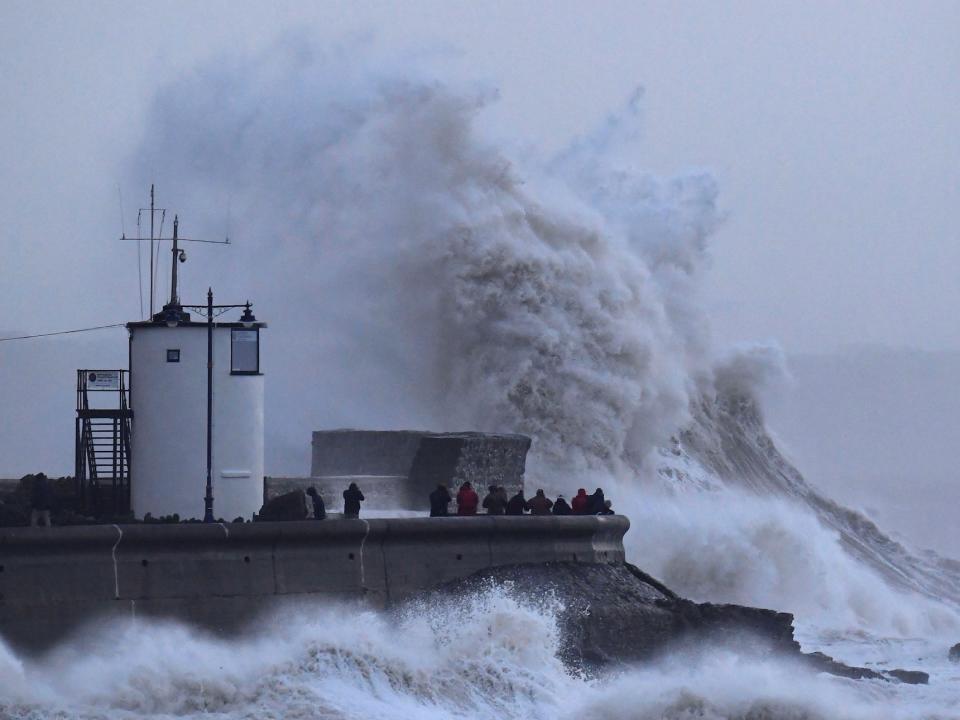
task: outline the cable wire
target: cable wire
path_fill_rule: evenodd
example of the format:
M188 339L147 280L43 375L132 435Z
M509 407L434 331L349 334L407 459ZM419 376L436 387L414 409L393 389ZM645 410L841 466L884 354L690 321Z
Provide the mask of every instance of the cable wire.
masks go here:
M118 327L123 327L127 323L116 323L114 324L77 329L36 334L20 336L0 338L0 342L29 339L85 332Z

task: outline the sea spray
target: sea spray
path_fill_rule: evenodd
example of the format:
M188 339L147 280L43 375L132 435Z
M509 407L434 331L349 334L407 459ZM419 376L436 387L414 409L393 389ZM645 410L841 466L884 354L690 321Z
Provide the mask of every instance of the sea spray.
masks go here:
M799 625L810 623L824 629L859 629L907 637L915 635L934 637L946 631L960 635L960 615L951 608L921 595L892 588L877 574L844 552L839 535L823 525L812 511L788 500L729 489L707 492L668 494L652 487L645 493L625 494L619 506L631 519L631 530L624 540L628 557L681 594L700 601L727 602L774 608L796 614Z
M542 718L616 720L631 718L854 718L911 716L908 704L950 716L950 687L914 688L876 681L855 681L817 675L795 661L740 653L730 648L699 647L663 656L656 662L589 679L570 673L557 658L557 609L541 598L518 598L509 587L492 587L474 595L414 608L400 615L372 611L359 605L312 603L255 624L247 634L230 639L215 638L177 624L147 620L99 627L96 641L86 638L69 642L44 659L23 661L24 695L0 692L0 715L6 718L69 718L216 717L232 720L263 717L352 719Z
M531 478L627 473L686 420L701 376L709 378L712 361L706 323L695 296L708 236L717 223L717 185L701 171L665 181L635 170L619 145L606 145L621 163L608 168L605 155L572 149L556 164L521 161L483 131L482 114L494 95L430 73L355 61L351 52L325 52L293 43L255 57L234 58L176 80L158 96L145 143L130 173L140 178L145 169L193 203L194 222L213 231L228 197L233 215L234 245L218 284L251 286L265 317L275 317L264 351L271 373L268 414L275 432L289 445L311 428L350 426L522 431L535 437L529 471ZM618 122L635 122L629 111Z
M775 449L758 415L736 414L739 404L749 408L756 382L777 373L777 353L749 350L732 357L715 347L699 297L709 238L721 217L715 180L699 170L665 180L637 170L631 145L640 104L639 95L601 127L546 163L522 158L483 133L483 115L495 94L432 69L379 59L354 46L326 51L288 39L263 55L219 60L174 82L158 97L145 143L129 173L138 185L148 176L171 190L177 207L189 205L200 234L217 235L231 206L234 247L211 274L218 289L253 288L259 314L271 320L271 341L263 348L270 371L270 441L276 449L302 446L309 429L339 426L520 431L535 438L527 480L557 490L603 485L617 508L633 517L629 559L699 598L736 600L796 611L801 629L820 628L810 638L842 647L853 638L954 633L955 618L909 591L945 597L958 587L947 563L923 560L810 489ZM390 681L411 668L434 667L434 648L414 665L364 617L342 624L355 635L349 651L283 646L288 670L263 676L283 689L245 695L246 708L284 704L286 715L565 717L853 717L906 714L920 691L813 678L728 660L666 664L596 684L566 677L535 652L524 675L502 658L499 672L547 687L547 693L506 692L518 706L489 706L501 687L495 680L483 696L467 696L444 674L445 693L423 702L424 691ZM275 471L302 472L299 462L275 452L268 460ZM324 671L337 661L322 681L299 669L304 652ZM355 655L356 639L371 638L376 651ZM936 700L933 711L951 713L955 706Z

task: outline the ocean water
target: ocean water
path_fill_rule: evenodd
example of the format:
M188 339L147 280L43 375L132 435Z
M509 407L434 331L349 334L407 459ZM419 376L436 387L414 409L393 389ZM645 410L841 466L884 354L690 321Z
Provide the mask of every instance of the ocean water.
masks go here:
M359 718L572 718L606 720L650 718L960 718L960 667L946 661L946 641L933 638L885 638L864 633L839 634L806 628L802 642L851 660L881 667L919 667L931 673L930 686L852 680L816 674L790 660L744 656L731 649L704 647L696 654L669 655L655 663L590 678L570 673L558 659L557 606L511 596L506 589L490 589L461 604L421 609L403 619L353 606L319 604L287 618L264 633L219 640L181 625L140 621L99 629L95 637L75 638L40 660L22 660L5 648L0 651L0 716L7 718Z

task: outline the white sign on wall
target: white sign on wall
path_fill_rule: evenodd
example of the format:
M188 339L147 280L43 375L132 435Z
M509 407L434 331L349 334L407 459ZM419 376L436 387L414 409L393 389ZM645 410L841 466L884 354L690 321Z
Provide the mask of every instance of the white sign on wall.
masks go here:
M96 371L89 371L87 375L87 388L93 390L119 390L120 386L120 370L98 370Z

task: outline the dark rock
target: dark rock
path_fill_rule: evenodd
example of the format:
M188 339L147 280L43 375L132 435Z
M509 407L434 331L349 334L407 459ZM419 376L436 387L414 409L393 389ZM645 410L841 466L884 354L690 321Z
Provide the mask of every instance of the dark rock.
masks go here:
M928 684L929 680L929 674L925 672L900 669L893 669L885 672L886 675L907 684Z
M882 674L871 669L846 665L821 652L801 653L805 662L814 670L852 679L885 679Z
M304 520L307 516L307 507L305 494L301 489L271 498L263 505L256 518L261 521L283 521Z
M559 618L564 645L560 655L568 665L591 672L607 666L649 660L668 648L679 644L694 647L706 642L734 645L763 653L782 652L799 654L799 647L793 638L792 614L732 605L698 604L681 598L653 578L629 564L546 563L493 568L447 586L442 592L471 592L492 585L508 587L520 596L530 598L555 598L563 608Z
M960 642L951 647L948 653L948 658L953 662L960 662Z
M541 602L547 597L559 602L560 637L564 640L559 655L570 667L591 673L605 667L649 660L664 652L681 647L695 651L709 645L720 645L762 656L775 655L797 658L816 671L856 679L890 679L872 669L848 666L822 653L802 653L794 637L793 616L784 612L727 604L696 603L680 597L654 578L628 563L598 564L560 562L491 568L450 584L430 595L456 595L480 591L491 586L508 588L519 597ZM925 682L925 672L896 670L887 674L903 682Z

